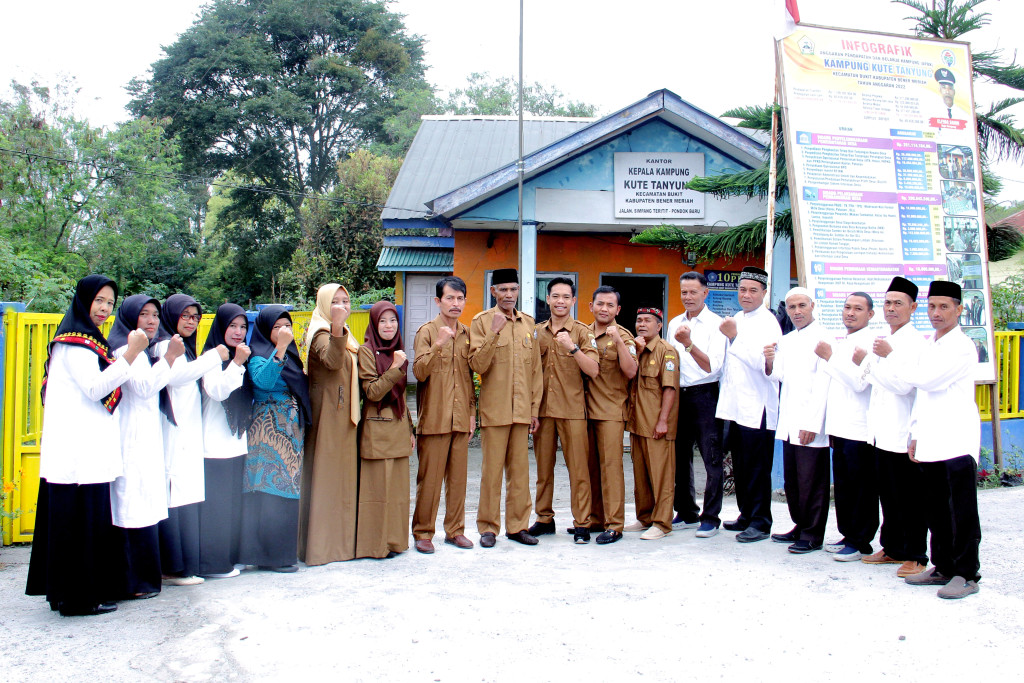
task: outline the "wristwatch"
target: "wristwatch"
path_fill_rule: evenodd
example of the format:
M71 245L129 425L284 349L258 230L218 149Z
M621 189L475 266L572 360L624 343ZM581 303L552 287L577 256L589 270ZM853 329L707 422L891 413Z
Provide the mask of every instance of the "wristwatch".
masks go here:
M687 353L690 353L694 346L694 342L691 342L689 346L684 347L684 351Z
M574 354L580 351L580 349L579 345L575 345L573 349L570 352L570 354Z

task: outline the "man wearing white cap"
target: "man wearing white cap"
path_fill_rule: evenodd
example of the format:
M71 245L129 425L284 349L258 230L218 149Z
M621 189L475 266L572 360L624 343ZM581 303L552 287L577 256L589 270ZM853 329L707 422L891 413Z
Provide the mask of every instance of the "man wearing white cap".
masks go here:
M773 312L764 306L768 277L764 270L754 267L746 267L741 271L737 293L742 312L721 321L720 330L728 339L716 415L718 419L730 421L730 437L737 502L740 513L738 519L722 524L726 530L739 532L736 541L746 543L764 540L769 537L772 522L771 509L771 472L774 454L774 432L778 419L779 403L777 385L764 374L764 346L778 342L782 332Z
M794 287L785 296L786 311L795 328L776 343L765 345L765 376L782 383L776 439L783 440L785 494L794 526L788 533L771 535L774 542L789 543L789 553L800 554L816 551L822 547L829 506L829 456L828 439L824 429L825 413L830 377L825 370L826 362L814 352L818 344L831 336L814 318L815 303L810 291L802 287Z

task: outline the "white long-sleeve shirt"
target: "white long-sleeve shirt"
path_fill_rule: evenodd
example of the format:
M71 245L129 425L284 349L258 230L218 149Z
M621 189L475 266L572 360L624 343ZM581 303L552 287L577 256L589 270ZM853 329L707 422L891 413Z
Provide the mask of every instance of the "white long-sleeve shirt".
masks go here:
M170 378L171 368L162 357L151 366L143 350L132 364L129 379L123 386L123 398L117 410L120 418L120 438L123 474L115 479L111 486L111 506L114 525L124 528L140 528L154 525L167 517L167 499L161 422L163 418L159 410L159 393ZM115 357L120 357L128 347L124 346L114 351Z
M826 404L830 379L824 368L828 364L815 354L815 348L819 341L831 341L835 338L817 320L813 320L802 329L795 329L782 336L778 343L771 373L767 377L782 384L779 402L779 416L775 439L786 441L794 445L804 445L808 447L828 447L828 439L824 431ZM800 444L799 431L807 431L815 434L814 440L807 444Z
M691 319L685 313L670 320L666 338L679 353L680 387L686 387L719 382L725 358L727 339L719 330L722 318L705 305L697 316ZM684 345L675 340L675 332L683 325L689 327L691 343L709 357L710 370L706 373L686 350Z
M833 353L824 368L831 378L828 392L825 427L826 434L854 441L867 442L869 438L867 416L871 395L871 388L861 368L853 362L852 358L855 348L860 347L870 353L875 336L875 332L866 327L848 335L841 341L833 345Z
M205 475L203 461L203 433L201 396L197 380L214 370L219 370L222 361L216 350L211 349L190 362L184 355L177 359L171 368L167 386L173 408L176 426L161 414L168 507L177 507L202 501L205 497ZM155 346L156 355L162 357L170 344L169 339Z
M781 337L781 329L774 314L768 308L760 307L750 312L741 312L736 315L737 333L735 339L728 343L720 383L720 393L716 416L720 419L733 421L745 427L755 429L760 427L763 415L765 417L767 429L774 430L778 422L779 401L777 384L764 375L764 347L769 344L777 343Z
M980 419L976 402L974 379L978 362L977 348L958 325L936 341L932 338L923 344L916 359L903 351L897 356L896 374L917 389L910 425L911 438L917 441L915 459L924 462L938 462L970 454L978 462L980 449Z
M111 482L123 473L119 432L119 417L123 404L112 414L107 412L102 403L103 398L127 380L132 369L126 360L120 358L101 372L96 354L87 348L60 343L54 346L49 366L40 449L40 477L52 484L90 484Z
M901 379L895 371L893 355L896 351L904 351L907 358L916 357L925 341L923 335L909 323L886 337L894 351L884 359L869 353L862 364L866 379L872 386L868 415L869 442L882 450L899 453L906 453L908 449L910 420L916 391L915 387Z
M247 435L244 431L237 436L231 432L222 402L227 399L234 390L242 386L245 371L245 367L232 362L224 369L219 369L204 375L202 382L204 392L208 398L203 403L203 424L204 438L203 442L205 458L220 459L241 456L247 454Z

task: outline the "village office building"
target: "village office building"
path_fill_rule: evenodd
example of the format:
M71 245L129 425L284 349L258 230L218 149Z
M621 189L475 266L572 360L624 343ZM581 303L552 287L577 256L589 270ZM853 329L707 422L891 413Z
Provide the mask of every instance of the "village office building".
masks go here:
M674 224L696 233L718 232L766 215L766 201L741 197L722 199L681 189L681 184L698 175L716 175L754 169L762 164L766 148L762 142L689 104L668 90L660 90L621 110L599 119L531 118L524 120L524 160L523 221L537 226L537 321L550 317L544 301L549 280L561 275L576 282L579 300L573 315L588 324L592 321L587 304L598 285L611 285L622 293L622 309L618 321L632 331L637 307L649 302L664 308L668 319L683 312L677 285L680 274L696 269L712 278L711 309L725 313L737 310L735 275L745 264L763 266L763 256L708 263L688 262L679 250L629 244L630 237L651 225ZM514 117L431 117L425 117L406 157L382 215L384 229L430 229L431 236L386 236L377 268L396 273L396 301L403 306L403 334L410 350L417 328L438 314L433 301L436 279L454 273L465 280L469 290L463 323L494 303L488 291L493 270L518 266L517 191L518 120ZM791 274L790 244L779 241L773 271L786 279L779 296L787 290ZM655 217L635 218L629 214L660 207ZM690 212L691 216L670 214L674 205Z

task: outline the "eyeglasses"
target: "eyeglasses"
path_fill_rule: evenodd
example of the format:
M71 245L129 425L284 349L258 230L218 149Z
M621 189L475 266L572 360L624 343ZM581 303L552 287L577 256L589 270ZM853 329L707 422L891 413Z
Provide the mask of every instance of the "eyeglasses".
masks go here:
M186 321L200 322L202 317L201 314L194 314L182 313L179 320Z

